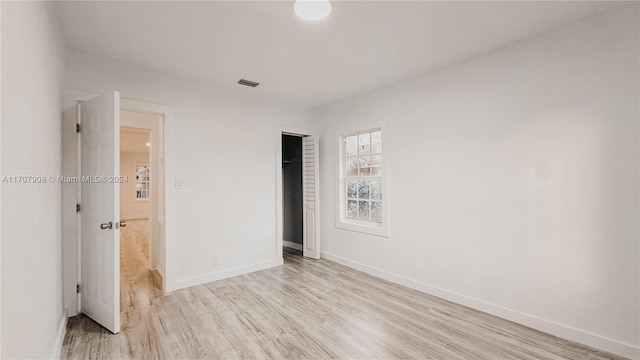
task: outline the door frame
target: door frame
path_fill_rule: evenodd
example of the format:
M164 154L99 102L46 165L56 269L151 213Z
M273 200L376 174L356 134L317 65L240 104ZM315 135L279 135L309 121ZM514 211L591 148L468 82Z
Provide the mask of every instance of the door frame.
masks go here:
M282 264L284 260L283 255L283 223L284 219L283 208L283 194L282 161L282 135L289 135L302 137L311 136L318 136L317 132L306 128L302 128L283 125L278 125L276 131L276 159L275 163L276 183L276 259ZM316 192L316 209L319 215L319 196Z
M167 139L166 134L170 133L170 125L174 123L174 113L173 108L155 104L121 98L121 110L158 115L160 117L157 129L158 133L158 153L161 163L158 180L162 181L156 186L160 189L158 203L159 210L158 221L159 229L157 239L152 240L160 247L157 258L156 269L162 277L162 293L165 294L170 291L169 286L170 268L167 255L170 244L167 238L168 190L167 183L168 179L167 160L168 155L167 150Z
M160 255L160 259L163 263L162 282L162 291L164 295L173 289L173 277L175 273L167 255L171 250L172 244L167 233L173 233L173 229L167 225L167 218L173 218L170 205L175 201L166 184L173 170L166 165L171 163L170 143L172 138L166 134L172 134L172 128L175 121L174 109L167 106L121 98L120 103L120 110L124 110L162 115L161 133L163 166L163 174L161 174L164 186L162 190L163 198L163 205L161 221L161 241L163 250ZM74 191L64 190L63 186L63 204L62 208L63 226L63 289L64 306L69 317L77 315L81 312L80 294L76 290L76 285L81 283L81 275L79 267L81 260L80 254L79 217L76 212L76 203L79 199ZM63 152L63 175L76 176L79 172L79 168L76 168L79 143L79 137L75 132L75 119L71 116L67 116L63 115ZM63 109L74 107L78 101L86 101L101 94L70 89L64 89L63 94Z

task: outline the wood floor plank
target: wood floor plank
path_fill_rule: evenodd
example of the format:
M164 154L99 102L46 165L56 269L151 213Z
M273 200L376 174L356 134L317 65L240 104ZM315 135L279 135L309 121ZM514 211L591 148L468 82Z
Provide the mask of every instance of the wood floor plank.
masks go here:
M278 267L181 290L162 296L157 281L149 270L149 229L147 221L128 221L128 226L121 231L121 305L122 331L115 336L82 314L69 320L63 347L63 358L70 359L494 359L622 359L614 355L550 335L368 275L330 261L305 259L297 251L285 249L285 265Z

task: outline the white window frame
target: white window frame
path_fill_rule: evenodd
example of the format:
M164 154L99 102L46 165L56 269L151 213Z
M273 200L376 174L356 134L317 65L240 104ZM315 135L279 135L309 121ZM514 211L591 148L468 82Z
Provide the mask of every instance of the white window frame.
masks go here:
M390 221L389 210L390 206L389 181L389 147L388 134L385 122L373 122L336 130L337 145L336 178L336 227L341 229L359 232L377 236L390 237ZM345 146L345 138L355 134L373 131L381 131L382 135L382 185L382 223L352 219L346 218L346 192L345 185L346 181Z
M134 197L134 202L148 202L151 197L151 182L150 180L151 172L149 164L135 164L133 165L134 169L133 171L134 177L134 189L133 193ZM137 187L138 181L136 177L137 177L137 173L138 167L142 167L140 166L146 166L148 178L146 182L148 183L147 193L147 197L145 198L138 198L137 195Z

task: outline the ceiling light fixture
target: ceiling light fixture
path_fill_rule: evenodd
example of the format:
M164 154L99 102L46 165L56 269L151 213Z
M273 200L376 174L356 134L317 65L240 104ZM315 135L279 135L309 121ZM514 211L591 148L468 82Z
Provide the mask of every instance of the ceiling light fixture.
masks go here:
M151 143L148 142L144 144L147 146L148 147L152 146L151 145Z
M331 4L329 0L295 0L294 5L294 11L297 16L302 19L308 21L319 21L325 19L331 12L332 8Z

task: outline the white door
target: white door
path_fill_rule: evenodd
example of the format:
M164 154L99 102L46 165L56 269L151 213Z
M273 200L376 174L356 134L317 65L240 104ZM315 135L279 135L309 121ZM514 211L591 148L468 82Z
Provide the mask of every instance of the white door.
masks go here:
M112 178L119 175L119 128L120 100L118 91L111 94L96 97L81 104L80 132L81 136L81 174L82 178L81 191L81 308L82 312L112 332L117 334L120 330L120 297L119 280L120 276L119 183Z
M319 162L319 140L317 136L308 136L303 138L303 237L303 256L318 259L320 258L319 216L318 202L319 190L319 178L318 174Z

